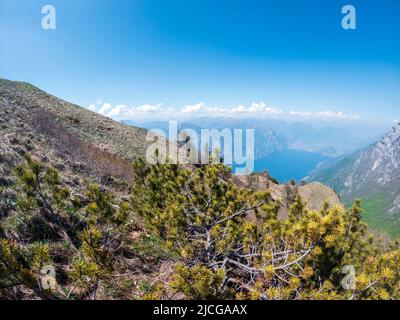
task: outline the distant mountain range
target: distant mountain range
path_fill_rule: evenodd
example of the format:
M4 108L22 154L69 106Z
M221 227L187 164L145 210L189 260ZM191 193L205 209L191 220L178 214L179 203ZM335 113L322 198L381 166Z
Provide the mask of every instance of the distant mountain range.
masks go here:
M244 119L230 118L207 118L186 119L178 123L180 128L192 128L199 130L202 128L229 129L255 129L256 158L262 158L271 154L276 151L285 151L287 148L319 153L329 157L337 157L349 154L357 150L365 147L373 143L383 136L386 130L384 126L368 126L359 124L354 122L348 123L337 124L330 122L313 122L285 121L273 119L248 118ZM148 129L158 128L164 130L168 130L168 121L140 121L126 120L124 123Z
M368 129L356 124L338 125L327 123L286 122L281 120L249 118L245 119L227 118L198 118L194 119L187 119L178 123L178 130L191 129L199 133L201 129L255 129L255 172L261 172L266 170L279 181L284 183L292 179L299 181L319 166L324 166L326 162L330 163L338 157L349 154L374 142L384 133L382 127L368 127ZM155 121L141 122L129 120L122 122L150 130L159 128L168 134L168 121Z
M220 130L225 128L232 129L255 129L255 158L260 159L268 156L274 153L286 150L288 146L285 136L277 133L267 128L261 128L254 125L234 121L221 118L219 122L214 119L210 119L208 120L202 119L195 122L178 122L178 131L186 129L192 129L200 135L201 129L216 129ZM132 121L123 121L123 123L138 126L149 130L156 129L162 130L168 134L168 121L154 121L139 123ZM243 143L243 148L246 146Z
M364 212L365 220L373 227L393 235L400 235L400 122L379 141L344 158L321 167L312 173L307 179L309 181L319 181L332 187L341 197L344 202L348 204L356 198L360 198L364 200Z

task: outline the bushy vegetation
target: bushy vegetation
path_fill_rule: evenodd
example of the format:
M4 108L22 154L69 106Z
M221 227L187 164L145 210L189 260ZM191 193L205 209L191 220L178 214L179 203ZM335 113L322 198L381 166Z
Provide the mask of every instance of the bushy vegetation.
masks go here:
M209 165L193 170L174 165L162 165L148 166L143 161L135 164L135 192L132 198L133 210L142 215L149 229L164 242L165 246L175 249L180 258L175 268L175 274L169 283L156 286L150 298L170 297L171 292L182 293L188 298L205 299L213 298L268 299L384 299L399 297L400 264L400 252L397 244L385 249L376 244L361 221L361 208L358 200L347 213L338 207L330 208L326 205L321 211L309 211L298 196L293 204L288 219L281 221L276 217L279 204L271 202L268 191L260 192L239 188L232 183L229 171L222 165ZM342 268L349 265L355 268L354 290L347 290L342 285Z
M194 168L177 165L150 165L140 160L133 164L133 183L129 200L120 200L115 194L97 185L88 185L86 192L77 194L64 184L58 172L27 156L26 163L14 169L17 176L15 214L0 220L0 296L9 298L36 297L47 299L79 299L124 298L126 290L134 290L131 279L125 282L124 273L135 272L129 262L135 256L157 266L168 265L167 275L160 274L150 282L143 280L139 282L137 298L150 299L187 298L192 299L398 299L400 295L400 252L398 243L383 246L376 242L361 221L361 205L358 201L346 212L338 207L330 208L327 203L321 211L310 211L298 196L291 206L288 219L278 220L279 203L273 201L268 191L259 192L239 187L233 183L230 170L221 165L208 165ZM342 274L342 270L350 267L355 269L355 279ZM145 229L137 238L133 236L143 221ZM52 279L50 266L54 266L56 278Z
M18 179L17 187L16 218L14 222L2 221L5 235L0 244L0 297L13 296L18 292L33 292L43 298L87 298L96 299L101 283L109 281L115 267L124 253L126 237L132 228L130 207L126 201L117 201L110 192L102 189L97 185L89 185L85 194L73 194L70 189L63 184L57 171L52 168L44 168L43 164L26 155L26 163L14 169ZM55 266L56 280L43 274L47 266ZM45 285L43 278L56 282L57 286Z
M363 198L362 200L363 214L363 219L369 226L375 230L383 232L386 235L388 235L393 238L400 238L400 217L396 214L389 214L387 213L390 209L393 200L389 192L385 193L380 193L376 195Z

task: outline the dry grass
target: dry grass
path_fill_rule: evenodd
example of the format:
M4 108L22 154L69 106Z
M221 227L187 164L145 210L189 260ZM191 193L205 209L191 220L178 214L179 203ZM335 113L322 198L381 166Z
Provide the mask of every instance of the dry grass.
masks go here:
M75 134L68 130L48 112L41 110L36 110L30 119L32 127L34 127L37 134L45 136L51 143L56 150L65 158L75 162L84 162L91 173L97 175L108 175L127 180L131 179L132 175L132 169L131 162L107 151L99 148L81 139Z

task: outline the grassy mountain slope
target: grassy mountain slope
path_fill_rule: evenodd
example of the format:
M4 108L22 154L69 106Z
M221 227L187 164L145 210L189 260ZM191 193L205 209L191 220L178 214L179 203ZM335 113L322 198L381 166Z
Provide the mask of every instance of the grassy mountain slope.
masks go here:
M42 160L53 165L59 165L66 168L78 166L97 177L111 175L125 178L130 175L130 161L145 154L146 147L145 142L146 130L124 125L75 105L69 103L50 95L27 83L0 80L0 143L3 156L17 159L23 152L33 152Z
M146 130L124 125L75 105L69 103L50 95L27 83L0 80L0 239L12 239L17 243L29 246L40 241L50 241L50 256L57 261L65 259L65 248L54 241L54 236L40 215L25 216L18 207L19 195L15 167L26 163L24 156L28 154L39 161L47 168L53 167L58 170L62 185L71 190L71 197L85 200L88 188L92 183L98 184L103 194L110 193L118 202L128 198L132 179L132 160L145 155L146 146L145 142ZM115 295L132 298L149 279L153 279L159 275L159 267L156 261L162 252L151 238L146 237L139 221L130 223L134 232L125 235L129 240L135 253L118 260L119 272L127 272L127 276L121 278L117 286L102 293L102 297L111 298ZM12 293L7 292L7 298L16 298L35 299L39 296L18 286ZM65 233L73 232L66 227Z
M76 105L67 102L50 95L27 83L9 81L0 79L1 100L2 113L7 121L7 114L12 122L18 121L12 118L13 114L17 117L25 122L29 122L34 125L36 121L43 120L49 122L57 122L62 123L67 131L75 135L81 139L95 145L101 149L117 155L123 158L132 159L140 155L144 155L145 147L144 143L145 139L146 130L133 127L129 127L102 116L96 113L88 111Z

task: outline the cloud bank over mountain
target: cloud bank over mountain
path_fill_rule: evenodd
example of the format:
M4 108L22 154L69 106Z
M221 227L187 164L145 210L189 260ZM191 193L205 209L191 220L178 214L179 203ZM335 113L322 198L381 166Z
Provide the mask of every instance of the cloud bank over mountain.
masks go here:
M202 117L227 117L240 118L255 117L292 120L300 119L307 120L318 120L329 121L348 120L355 121L360 119L360 115L351 114L347 114L341 111L333 111L329 110L316 112L292 110L288 111L278 108L270 106L263 102L253 102L248 106L240 105L228 108L228 107L209 106L202 102L181 107L169 107L165 106L161 103L157 104L146 104L139 106L131 106L119 104L113 105L107 102L99 101L88 106L87 109L117 120L149 119L156 120L179 119Z

